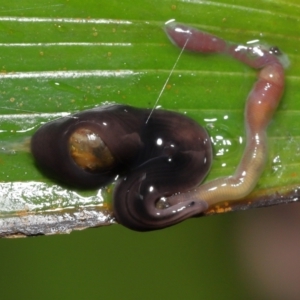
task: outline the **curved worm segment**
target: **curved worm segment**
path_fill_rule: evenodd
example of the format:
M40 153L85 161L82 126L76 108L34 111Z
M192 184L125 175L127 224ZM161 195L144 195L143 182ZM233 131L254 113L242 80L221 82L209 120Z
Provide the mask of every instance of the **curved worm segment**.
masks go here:
M228 44L223 40L219 38L208 33L203 32L188 26L174 22L166 23L165 31L172 43L180 48L185 48L185 50L204 53L220 53L224 52Z
M264 169L267 157L267 142L266 129L276 110L284 90L284 68L279 56L274 55L281 55L280 51L276 51L272 48L269 50L264 47L259 46L243 46L227 42L217 37L190 27L174 22L168 22L165 27L165 31L171 41L179 47L185 47L186 50L203 53L222 53L230 56L255 69L259 69L258 78L247 98L245 109L246 146L240 162L234 174L230 176L217 179L202 185L190 192L172 196L167 200L172 204L184 201L189 198L197 199L197 201L204 201L211 205L224 201L237 200L243 198L251 192L257 183ZM287 61L285 57L283 61Z

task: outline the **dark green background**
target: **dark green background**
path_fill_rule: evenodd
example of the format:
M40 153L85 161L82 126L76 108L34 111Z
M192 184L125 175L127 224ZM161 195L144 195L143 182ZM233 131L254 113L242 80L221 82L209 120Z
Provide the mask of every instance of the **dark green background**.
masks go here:
M66 235L49 237L41 237L19 240L1 240L0 252L2 257L1 288L1 298L6 299L24 298L33 299L216 299L245 299L247 287L243 279L238 276L237 269L237 254L233 248L233 231L235 220L234 215L221 216L187 221L180 225L162 231L143 234L130 231L117 225L99 229L91 229Z

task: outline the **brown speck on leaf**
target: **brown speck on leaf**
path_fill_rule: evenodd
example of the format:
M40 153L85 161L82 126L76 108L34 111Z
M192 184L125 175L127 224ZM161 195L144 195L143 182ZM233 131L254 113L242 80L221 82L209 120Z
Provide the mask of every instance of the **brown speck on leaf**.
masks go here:
M174 3L172 6L171 4L171 9L174 10L178 9L177 8L177 7Z
M11 97L9 101L12 103L15 101L15 98L12 97L12 99Z
M16 213L19 217L27 216L28 214L28 209L23 209L25 210L19 211Z

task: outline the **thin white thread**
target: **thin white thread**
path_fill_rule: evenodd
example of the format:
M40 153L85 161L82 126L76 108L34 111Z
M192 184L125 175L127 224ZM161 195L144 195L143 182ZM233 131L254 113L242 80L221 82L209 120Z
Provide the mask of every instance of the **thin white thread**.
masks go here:
M178 56L173 66L173 67L170 72L168 77L159 94L157 99L156 100L152 109L145 123L146 124L147 124L157 105L159 100L160 99L163 92L164 91L167 84L170 78L173 73L176 66L187 44L188 40L189 42L190 37L188 37L185 42L184 46L182 47L181 51Z

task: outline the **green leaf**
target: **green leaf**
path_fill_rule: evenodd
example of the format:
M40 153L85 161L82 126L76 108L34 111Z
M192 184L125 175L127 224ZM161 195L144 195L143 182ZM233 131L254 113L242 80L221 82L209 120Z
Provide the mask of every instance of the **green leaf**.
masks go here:
M198 0L164 1L154 0L134 1L108 1L100 5L98 1L79 1L41 0L37 3L31 0L18 1L13 0L1 5L0 20L0 79L1 83L0 114L0 165L0 235L61 233L86 227L110 224L113 220L110 204L112 187L103 188L99 191L76 191L57 185L39 172L27 147L28 140L41 124L52 119L109 102L124 103L135 106L152 108L178 56L180 51L169 42L162 29L164 22L172 18L241 44L256 39L271 45L276 45L289 56L292 65L286 72L286 90L277 113L268 129L269 143L269 157L268 164L251 198L263 195L273 195L278 192L294 192L298 187L298 177L300 172L299 123L300 112L299 73L299 21L300 7L295 0L283 1L272 0L258 3L248 0L202 1ZM233 173L244 149L244 138L243 111L246 97L256 79L255 71L227 57L192 54L184 51L158 104L161 108L182 112L204 125L216 142L214 146L215 158L208 180Z

